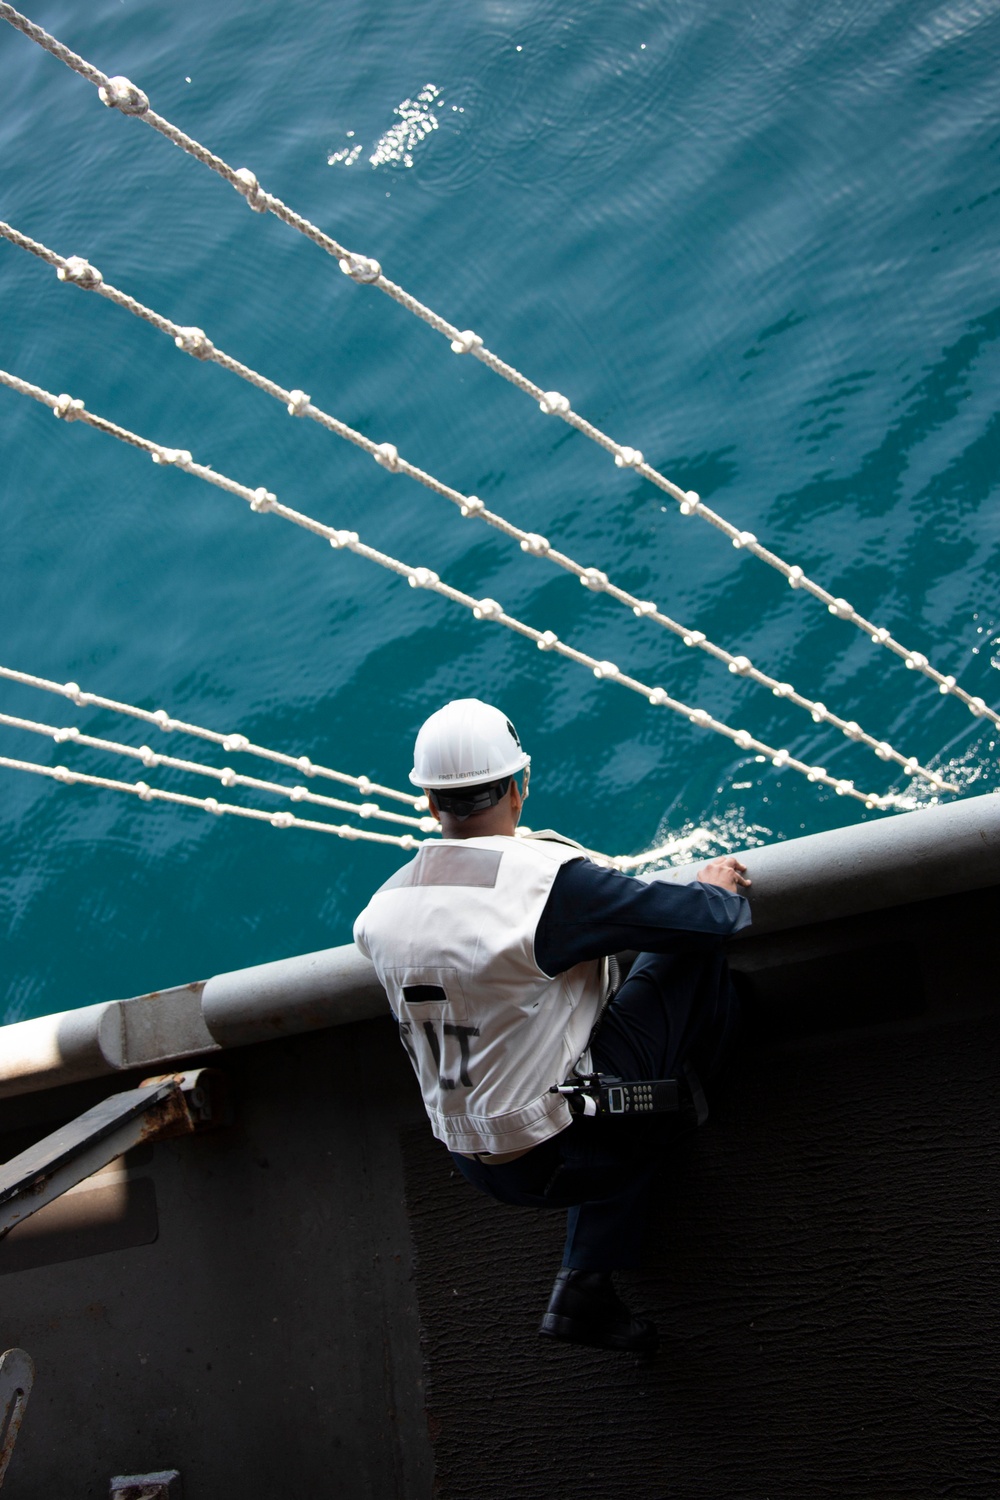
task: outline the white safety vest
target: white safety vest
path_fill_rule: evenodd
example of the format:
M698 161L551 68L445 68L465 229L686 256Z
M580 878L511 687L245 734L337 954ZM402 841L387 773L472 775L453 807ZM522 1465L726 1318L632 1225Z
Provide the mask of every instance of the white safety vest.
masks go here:
M379 889L355 922L354 937L359 950L371 959L399 1022L401 1035L415 1069L434 1134L451 1150L466 1154L523 1151L564 1130L572 1118L564 1096L548 1092L553 1084L563 1083L579 1062L588 1071L587 1044L608 995L607 960L586 961L555 977L543 973L534 957L534 935L557 873L564 863L583 857L578 850L561 843L493 836L424 844L417 856Z

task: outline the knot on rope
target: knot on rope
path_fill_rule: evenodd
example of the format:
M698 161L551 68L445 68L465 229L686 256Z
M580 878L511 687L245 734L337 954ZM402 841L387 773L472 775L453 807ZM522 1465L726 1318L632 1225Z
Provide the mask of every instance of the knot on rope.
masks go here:
M973 697L968 705L970 711L975 717L979 717L986 713L987 707L984 700L980 697Z
M863 737L863 732L860 725L855 721L848 721L844 727L843 732L851 739L857 741Z
M143 781L135 782L135 789L140 799L147 802L153 800L153 792L149 785Z
M175 727L174 722L166 710L161 708L154 712L152 716L153 720L162 731L167 733L172 732Z
M804 576L803 569L797 565L793 565L788 571L787 575L789 586L795 589L799 587Z
M599 662L594 666L593 671L594 676L599 679L604 679L613 678L619 675L619 670L618 665L610 661L605 660Z
M816 723L824 722L828 716L828 712L826 706L820 701L816 701L810 710L812 719Z
M790 752L783 748L778 750L772 758L772 765L780 769L789 764L790 760Z
M826 769L821 767L810 767L807 773L807 778L810 782L814 782L822 780L826 777Z
M440 827L439 821L430 815L420 818L419 825L421 831L430 833L438 831Z
M231 788L237 784L237 774L231 767L224 767L219 778L221 785L227 788Z
M661 687L656 687L649 692L648 700L652 706L664 706L669 700L668 693Z
M249 744L247 737L239 733L226 736L223 740L223 749L228 752L245 750Z
M369 819L380 811L378 804L371 802L365 802L358 807L357 811L359 816L365 819Z
M680 511L682 515L688 516L697 513L700 508L701 503L699 494L692 490L686 492L684 497L680 502Z
M181 327L174 341L177 348L199 359L206 360L214 351L214 347L202 328L192 327Z
M417 811L426 811L429 807L429 801L426 796L422 796L414 800L414 806ZM432 821L436 823L439 820L433 819ZM364 780L367 778L361 778Z
M246 200L251 209L260 213L267 212L271 204L270 196L261 187L255 174L249 168L243 167L236 170L234 175L237 180L234 185L236 189Z
M76 781L75 775L65 766L59 765L54 768L54 778L62 784L71 785Z
M603 591L609 582L607 574L596 568L591 567L584 570L579 579L581 585L593 591Z
M622 446L616 451L614 461L617 467L637 468L643 464L644 457L641 451L627 446Z
M67 394L60 394L52 408L53 413L56 417L66 421L75 421L81 417L85 409L83 401L78 398L74 398Z
M299 389L289 391L289 400L287 404L287 410L290 415L302 417L311 403L310 395Z
M305 787L297 785L290 790L289 795L290 799L294 802L300 802L309 797L309 793Z
M251 510L257 513L262 513L270 511L276 502L276 495L263 487L259 487L254 492L250 504Z
M357 788L362 796L366 796L373 790L373 783L365 774L357 778Z
M774 696L780 698L790 697L794 691L792 684L785 682L779 682L771 689Z
M841 597L837 597L833 602L828 605L828 612L837 617L843 619L848 619L852 616L854 612L853 608L847 600Z
M456 339L451 341L451 350L457 354L466 354L483 346L483 339L473 331L468 329L459 333Z
M407 580L412 588L425 588L432 587L439 582L439 576L432 570L422 567L418 567L410 572Z
M107 83L99 87L98 94L101 102L110 108L115 108L127 115L141 116L147 113L150 107L148 98L144 92L127 78L120 75L109 79Z
M633 613L638 617L650 616L657 613L657 605L652 601L639 601L633 608Z
M945 677L939 685L939 693L946 694L953 690L956 684L956 678L950 675Z
M386 442L378 445L374 451L373 456L378 464L392 473L398 472L400 464L398 449L392 443Z
M733 658L728 664L729 671L737 675L744 675L752 670L752 662L745 656L740 655Z
M223 810L219 802L213 797L207 797L203 803L204 809L214 815L221 816Z
M158 447L151 453L152 461L159 465L187 468L193 461L191 452L187 450Z
M747 531L741 531L731 539L733 547L737 549L751 546L756 543L757 539L754 533Z
M689 716L690 722L700 727L706 727L711 724L711 715L706 711L702 709L695 709Z
M298 758L296 762L297 768L305 775L310 777L316 773L313 764L308 756L303 755Z
M57 276L60 281L71 283L86 289L92 289L101 285L103 281L102 273L84 258L77 256L73 256L66 259L65 263L57 269Z
M892 747L888 742L882 741L876 747L875 752L878 757L884 761L892 758L893 751Z
M885 644L890 638L890 633L888 629L884 627L878 627L872 634L871 638L874 644Z
M920 769L919 763L915 757L910 757L904 762L903 769L905 774L912 777L917 774Z
M357 532L345 530L337 530L330 537L330 546L337 550L344 548L349 548L358 542L359 538Z
M356 252L348 252L345 256L340 258L338 263L342 272L358 283L369 284L377 282L382 274L380 263L375 259Z
M752 737L746 730L739 730L734 737L734 742L740 749L749 749L752 743Z
M928 664L928 660L926 656L919 652L910 652L905 659L905 664L908 669L913 670L923 670Z
M64 727L54 731L52 738L55 743L60 744L69 741L74 741L78 739L80 732L78 728L74 727Z
M545 414L554 414L565 415L571 410L568 398L555 390L544 393L539 402L540 410Z
M841 796L850 794L854 789L854 784L853 780L840 779L836 782L835 789L836 794Z
M419 848L420 841L416 839L410 834L406 834L400 840L400 846L409 851Z
M703 632L695 630L685 633L682 638L685 646L692 647L696 647L706 640L706 636Z
M542 556L549 552L551 548L549 540L540 534L529 533L520 542L521 550L535 556Z
M492 620L497 618L503 613L502 606L495 599L485 598L478 601L473 609L474 618L481 620Z
M553 649L558 643L558 636L550 630L546 630L541 635L536 642L538 649L544 651Z
M290 813L286 811L279 811L272 815L270 819L271 826L281 829L284 829L292 826L294 822L294 816Z
M144 745L139 748L139 757L144 765L148 768L153 768L159 765L161 759L148 745Z
M485 504L482 500L475 496L466 496L460 504L460 511L463 517L480 514L486 509Z
M88 701L88 695L82 692L79 686L76 682L71 681L66 683L63 688L63 692L75 703L79 706L84 706Z

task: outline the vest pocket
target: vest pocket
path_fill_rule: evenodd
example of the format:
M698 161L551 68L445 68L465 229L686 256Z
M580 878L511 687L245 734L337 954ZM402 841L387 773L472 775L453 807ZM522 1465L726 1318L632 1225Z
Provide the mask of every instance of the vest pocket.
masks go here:
M464 1022L468 1020L468 1004L459 969L430 966L412 966L408 965L385 969L385 981L393 1009L419 1023L447 1012L446 1020Z

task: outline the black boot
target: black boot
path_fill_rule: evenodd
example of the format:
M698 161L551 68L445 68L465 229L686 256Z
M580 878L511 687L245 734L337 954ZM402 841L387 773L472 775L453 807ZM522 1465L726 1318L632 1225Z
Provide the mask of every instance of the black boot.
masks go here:
M617 1296L610 1273L562 1268L557 1276L547 1310L539 1329L541 1335L573 1343L622 1351L651 1352L656 1348L658 1337L656 1327L650 1320L634 1316Z

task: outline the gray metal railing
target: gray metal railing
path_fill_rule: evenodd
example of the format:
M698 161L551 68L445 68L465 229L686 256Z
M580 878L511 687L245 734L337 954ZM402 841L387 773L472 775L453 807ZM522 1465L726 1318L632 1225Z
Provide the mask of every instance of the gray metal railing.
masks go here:
M386 999L371 966L351 944L228 973L140 997L97 1004L0 1027L0 1097L34 1091L82 1079L213 1054L225 1048L385 1015ZM1000 795L993 794L750 850L744 855L752 880L753 936L1000 884ZM693 879L700 865L690 864L651 877L680 882Z

